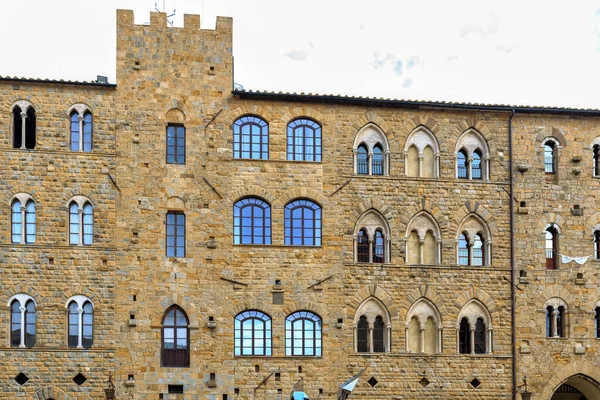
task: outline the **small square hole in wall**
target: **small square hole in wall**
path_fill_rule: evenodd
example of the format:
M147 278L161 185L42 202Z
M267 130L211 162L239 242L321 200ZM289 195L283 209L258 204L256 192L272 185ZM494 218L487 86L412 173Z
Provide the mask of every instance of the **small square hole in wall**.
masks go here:
M162 393L160 394L159 395L159 400L165 399L164 398L164 397Z
M259 365L255 365L255 372L260 372L260 366Z
M422 385L421 386L425 388L426 387L430 384L429 380L428 380L424 377L418 382Z
M149 168L149 163L143 163L144 167Z
M343 323L343 318L338 318L337 322L340 324Z
M80 386L87 381L87 379L83 374L79 373L73 378L73 381L79 386Z
M322 395L323 393L323 389L321 388L319 388L319 394Z
M223 394L222 397L223 400L228 400L228 395L227 394Z
M53 257L49 257L48 260L49 265L54 265L54 259Z
M133 301L137 301L137 295L134 294L133 297Z
M168 385L168 393L171 394L183 394L184 392L184 386L182 385Z
M104 259L103 258L102 263L104 266L107 266L107 261L108 260Z
M282 389L278 388L280 389L277 389L277 393L280 394L282 393Z
M134 379L134 375L133 374L129 374L128 376L128 380L131 381L135 380Z
M375 387L377 385L378 381L375 377L371 377L367 382L371 387Z
M526 201L520 201L519 205L521 206L519 207L526 207Z
M577 279L583 279L583 273L577 273Z
M130 320L135 320L135 315L134 314L130 314Z
M141 256L137 256L137 261L140 262L141 260Z
M275 375L275 379L276 381L280 381L281 379L281 374L278 372L276 372Z
M133 232L133 236L134 238L138 238L139 236L138 232Z
M17 376L14 377L14 380L21 386L23 386L29 379L24 373L20 372Z
M519 272L519 276L522 278L526 278L527 276L527 271L523 270L520 270Z
M476 378L474 378L470 383L473 388L478 388L481 384L481 382Z
M210 373L209 375L209 379L211 380L215 380L216 378L216 374L214 373Z
M205 203L204 205L203 203L203 208L208 209L209 208L209 204ZM214 240L214 237L213 238Z
M298 373L302 373L303 372L302 367L303 366L298 366Z
M234 388L234 394L239 395L240 391L239 388Z

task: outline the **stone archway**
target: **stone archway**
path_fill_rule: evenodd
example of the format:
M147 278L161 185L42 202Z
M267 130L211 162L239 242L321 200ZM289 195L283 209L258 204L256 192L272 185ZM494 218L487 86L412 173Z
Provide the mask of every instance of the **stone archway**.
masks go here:
M559 385L554 391L550 400L596 400L600 399L600 383L586 375L578 374L568 378Z

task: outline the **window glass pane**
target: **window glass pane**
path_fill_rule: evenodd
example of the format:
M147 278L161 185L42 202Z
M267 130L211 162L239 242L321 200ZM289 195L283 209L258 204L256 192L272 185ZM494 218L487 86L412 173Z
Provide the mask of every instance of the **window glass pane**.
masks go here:
M83 150L84 152L88 152L92 151L92 116L89 112L84 115L84 123L83 128L84 126L83 135Z
M70 123L71 130L71 151L79 151L79 142L80 138L79 133L79 116L80 115L75 112L71 114L71 120L70 118L71 124Z
M12 204L11 220L12 222L12 243L20 243L22 235L22 220L21 205L21 201L15 200Z

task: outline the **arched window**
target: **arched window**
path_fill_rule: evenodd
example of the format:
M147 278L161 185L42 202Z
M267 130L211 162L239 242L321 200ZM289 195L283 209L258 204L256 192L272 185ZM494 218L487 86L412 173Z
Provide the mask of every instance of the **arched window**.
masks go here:
M185 257L186 251L186 226L185 213L178 211L168 211L166 217L166 257Z
M407 315L406 332L406 352L432 354L442 352L442 328L441 317L435 305L425 298L419 298L411 307Z
M366 316L362 315L359 319L357 326L357 352L370 352L369 343L369 325Z
M595 338L600 338L600 307L596 307L595 310Z
M566 337L565 332L565 307L563 306L559 306L557 310L556 319L556 325L557 333L558 337Z
M389 175L389 145L386 136L380 128L370 122L362 128L356 136L353 147L354 155L354 173L361 175Z
M236 120L233 125L233 158L238 159L263 159L265 160L269 158L269 150L268 127L267 123L261 118L254 116L245 116Z
M470 255L470 248L469 244L468 239L465 233L464 233L459 236L458 249L458 255L459 265L465 265L463 266L469 265Z
M372 251L373 257L373 263L385 263L385 241L384 236L381 230L376 230L373 241L373 247Z
M356 312L354 319L354 332L355 352L390 352L391 333L390 318L389 313L384 305L376 297L368 297L359 307Z
M234 204L234 244L262 244L271 245L271 212L269 204L258 198L249 197L240 200Z
M272 356L271 329L271 318L267 315L259 311L253 310L249 310L236 315L234 323L235 335L234 340L235 356Z
M368 151L366 145L362 144L357 148L357 174L364 175L369 175L369 168Z
M304 118L300 118L289 123L287 129L287 159L299 161L312 161L321 162L321 126L316 122L312 120Z
M472 179L478 179L478 180L482 179L481 158L482 158L481 153L482 152L478 149L473 152L473 158L471 166Z
M593 176L596 177L600 176L600 145L596 144L594 144L592 149L593 161Z
M553 306L547 306L546 309L546 337L552 337L554 336L555 328L555 311Z
M369 238L367 233L365 229L361 229L358 234L357 239L357 262L362 263L366 263L370 262L369 249Z
M31 347L35 346L36 336L36 306L34 301L30 296L23 294L17 294L8 301L11 309L11 339L10 341L11 347Z
M561 298L552 298L547 301L545 306L546 314L546 337L566 337L566 320L565 316L566 312L566 304Z
M462 318L460 323L459 334L459 353L464 354L471 354L471 343L470 330L469 323L467 318Z
M600 259L600 230L596 230L595 232L594 230L594 259Z
M469 179L469 175L468 160L466 152L464 150L460 150L457 154L457 177L460 179Z
M75 109L70 113L71 147L71 151L76 152L91 152L93 140L92 139L92 115L89 111L85 111L82 116L79 111Z
M189 322L187 315L180 307L173 305L165 313L162 323L162 349L161 366L166 367L190 367Z
M414 265L439 265L441 257L441 232L438 224L434 217L427 212L423 211L414 216L407 225L405 240L407 244L405 262Z
M11 211L11 231L12 243L32 244L35 243L36 237L36 215L35 202L27 196L22 195L18 195L21 199L17 198L12 202ZM21 206L25 202L25 207Z
M302 246L321 246L321 237L322 233L321 220L321 207L312 201L307 199L299 199L291 202L286 205L284 215L285 229L285 245Z
M322 342L321 321L320 317L309 311L298 311L289 315L286 319L286 356L322 356Z
M556 142L550 140L545 142L544 147L544 154L545 174L555 174L557 170Z
M68 316L68 347L73 348L91 348L93 344L93 304L87 297L78 295L73 297L67 302Z
M546 265L546 269L557 269L558 265L557 261L558 253L558 231L554 225L551 225L546 228L545 235L545 245Z
M485 306L477 300L474 299L470 301L461 309L457 323L457 342L458 352L462 354L484 354L492 352L492 333L491 320L489 312Z
M411 132L407 139L404 149L405 159L405 172L406 176L414 177L439 178L439 160L440 154L438 141L435 136L430 130L423 126L420 126Z
M376 144L373 149L372 164L372 175L383 175L384 173L383 169L384 163L383 150L380 144Z
M483 266L484 256L483 239L480 234L476 234L474 238L472 249L472 265L477 266Z
M93 245L93 207L88 201L81 199L71 201L69 205L69 243L72 245Z
M24 107L27 107L25 112L20 106L15 106L13 109L13 148L28 149L34 149L36 145L36 114L34 108L26 102L24 102Z

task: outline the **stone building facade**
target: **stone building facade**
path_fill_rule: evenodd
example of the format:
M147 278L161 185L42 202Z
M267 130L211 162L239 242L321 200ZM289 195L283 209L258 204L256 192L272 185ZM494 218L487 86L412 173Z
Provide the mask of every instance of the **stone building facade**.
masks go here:
M592 254L597 226L592 159L600 112L554 109L428 103L325 96L233 91L232 19L218 17L215 31L200 29L200 16L185 15L183 28L168 27L165 14L152 12L150 25L135 25L132 11L117 11L117 85L4 78L0 79L1 135L4 162L1 243L3 309L0 327L2 361L5 373L1 399L104 399L109 372L113 377L117 399L288 399L291 387L302 378L310 398L335 399L340 383L365 368L353 397L368 399L467 398L510 399L525 375L533 399L598 398L600 376L595 372L597 279L594 260L579 267L546 261L546 229L556 233L557 252L573 255ZM544 156L554 153L554 173L545 171Z

